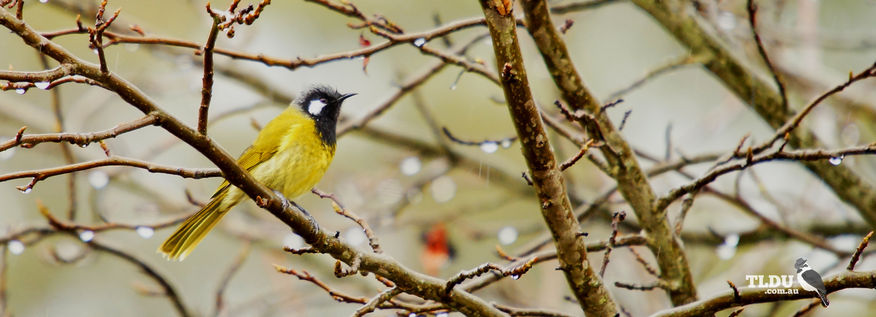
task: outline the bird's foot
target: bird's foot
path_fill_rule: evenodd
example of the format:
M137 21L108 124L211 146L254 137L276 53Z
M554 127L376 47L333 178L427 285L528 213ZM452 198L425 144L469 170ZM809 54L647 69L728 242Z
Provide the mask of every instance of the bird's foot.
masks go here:
M280 192L276 190L273 190L274 193L281 199L282 205L284 209L290 207L291 205L289 200Z
M274 189L274 193L278 195L282 199L284 209L290 206L299 211L307 218L310 226L313 232L319 232L320 229L318 223L315 219L307 210L303 208L293 201L287 200L283 194L275 190Z
M308 219L310 225L314 232L318 232L320 229L318 223L315 219L307 210L303 208L293 201L289 201L297 210L301 211L304 216Z

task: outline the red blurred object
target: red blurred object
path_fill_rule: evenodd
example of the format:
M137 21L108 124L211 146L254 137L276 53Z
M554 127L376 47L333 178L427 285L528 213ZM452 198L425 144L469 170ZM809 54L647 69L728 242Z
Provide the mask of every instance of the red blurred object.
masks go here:
M367 47L371 45L371 41L366 38L365 38L363 34L360 34L359 39L359 45L362 47Z
M438 222L433 225L431 229L423 234L422 239L426 245L420 257L425 273L434 276L438 276L442 268L448 264L451 259L455 256L455 249L448 239L448 235L446 227L443 222Z

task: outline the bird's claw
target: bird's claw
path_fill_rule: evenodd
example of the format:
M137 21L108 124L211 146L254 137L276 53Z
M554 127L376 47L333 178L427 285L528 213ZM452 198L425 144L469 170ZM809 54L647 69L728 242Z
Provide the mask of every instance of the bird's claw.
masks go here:
M280 199L282 203L282 207L285 209L289 207L290 207L290 201L280 192L276 190L273 190L273 191Z
M275 190L274 189L274 193L278 195L282 199L283 208L293 207L297 210L301 212L308 220L310 227L313 228L313 232L319 232L320 229L318 223L312 215L303 208L293 201L287 200L283 194Z

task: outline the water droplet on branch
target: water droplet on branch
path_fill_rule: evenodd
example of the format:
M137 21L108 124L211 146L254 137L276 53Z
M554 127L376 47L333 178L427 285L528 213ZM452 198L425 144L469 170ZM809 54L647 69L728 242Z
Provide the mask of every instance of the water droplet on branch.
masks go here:
M17 88L16 91L16 93L22 95L26 93L26 89L22 88Z
M481 150L486 153L495 153L498 149L498 143L491 141L486 141L480 144L480 146Z
M49 85L50 87L50 82L37 82L33 84L38 88L44 90L48 89Z
M829 158L829 163L835 166L837 166L841 165L844 158L844 155L839 155L841 156L833 157Z
M424 38L418 38L412 43L417 47L421 47L426 43L426 39Z
M90 242L95 237L95 233L94 232L89 230L87 230L80 232L79 235L80 240L84 242Z
M726 236L724 240L724 244L729 246L736 247L738 244L740 240L740 236L737 234L730 234Z

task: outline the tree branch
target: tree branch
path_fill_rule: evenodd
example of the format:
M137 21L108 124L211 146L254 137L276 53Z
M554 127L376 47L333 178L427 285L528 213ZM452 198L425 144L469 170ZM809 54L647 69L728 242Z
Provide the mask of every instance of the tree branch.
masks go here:
M522 146L522 152L533 180L534 186L545 222L553 235L561 268L571 289L583 311L589 315L598 316L614 316L617 311L613 300L602 282L589 264L583 239L579 234L580 225L572 213L571 204L567 195L564 180L549 142L538 110L532 97L516 33L516 20L511 12L512 8L510 1L497 1L481 0L480 2L491 34L501 81L510 114Z
M102 83L104 87L118 94L122 99L142 112L156 116L158 125L194 148L217 166L228 181L242 190L261 207L267 210L282 221L314 248L350 265L356 261L360 270L378 273L394 282L403 291L428 299L440 301L467 315L492 316L503 316L502 312L481 299L467 292L456 289L447 297L444 293L444 282L439 279L409 270L393 259L383 255L360 251L354 247L342 242L331 233L324 232L314 226L310 217L286 203L271 190L256 180L246 171L236 164L236 160L208 137L187 126L162 110L138 88L116 74L101 72L100 67L83 61L65 49L43 37L26 23L16 18L4 9L0 9L0 23L23 39L25 43L41 51L63 64L69 64L75 74L81 75Z
M744 288L738 289L738 295L734 294L734 290L729 290L712 297L667 310L658 312L652 316L670 317L701 316L712 315L725 309L759 303L786 301L797 299L812 298L815 293L803 290L798 287L796 293L790 294L777 294L765 292L763 288ZM862 272L846 271L824 279L824 283L828 293L851 288L866 288L871 289L876 287L876 271Z
M574 65L570 54L561 35L551 21L546 1L542 0L524 0L522 2L529 32L533 38L557 87L573 111L581 109L587 118L582 117L582 123L592 138L606 143L599 148L608 162L621 194L630 205L638 218L650 241L648 245L657 258L663 279L667 280L667 290L674 305L678 305L695 300L697 294L685 253L669 225L664 209L654 209L655 195L631 148L616 129L599 102L590 93Z

